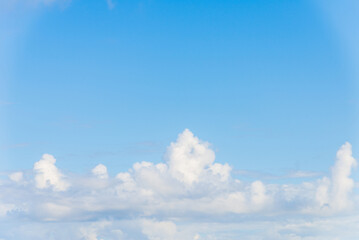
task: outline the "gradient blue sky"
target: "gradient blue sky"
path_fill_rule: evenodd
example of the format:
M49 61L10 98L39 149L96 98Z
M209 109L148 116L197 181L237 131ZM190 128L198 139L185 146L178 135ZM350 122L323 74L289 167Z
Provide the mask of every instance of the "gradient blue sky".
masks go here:
M190 0L0 0L0 240L220 240L353 240L359 237L359 177L356 159L359 155L358 137L359 45L359 2L355 0Z
M160 162L169 143L186 128L212 144L218 162L227 162L236 170L248 170L281 175L291 171L306 170L325 172L333 161L337 148L346 141L353 143L354 156L357 151L357 87L351 59L348 53L352 50L339 29L356 23L335 18L336 0L327 5L317 1L236 1L232 0L218 1L211 0L201 1L113 1L113 8L104 1L75 1L36 4L30 2L9 4L3 3L1 30L2 34L1 75L2 86L0 111L2 120L1 149L1 171L30 169L43 153L56 155L58 167L75 172L87 172L100 162L108 166L110 174L129 169L135 161Z

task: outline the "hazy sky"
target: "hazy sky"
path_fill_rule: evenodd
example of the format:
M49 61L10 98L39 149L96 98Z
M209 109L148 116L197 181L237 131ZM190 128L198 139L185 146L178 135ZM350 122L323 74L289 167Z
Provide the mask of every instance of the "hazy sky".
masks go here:
M357 163L353 157L358 156L358 124L359 32L357 28L359 4L354 1L220 0L181 1L147 0L0 0L0 226L0 240L17 239L140 239L161 240L182 239L353 239L359 232L355 228L359 221L356 191L359 179L353 168ZM21 231L14 230L19 224Z

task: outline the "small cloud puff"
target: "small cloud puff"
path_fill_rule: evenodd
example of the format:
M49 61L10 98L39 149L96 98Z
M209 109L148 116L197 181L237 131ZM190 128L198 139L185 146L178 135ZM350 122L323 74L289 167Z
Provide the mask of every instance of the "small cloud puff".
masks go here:
M101 179L107 179L108 177L107 168L106 166L102 164L98 164L95 168L92 169L92 174L97 177Z

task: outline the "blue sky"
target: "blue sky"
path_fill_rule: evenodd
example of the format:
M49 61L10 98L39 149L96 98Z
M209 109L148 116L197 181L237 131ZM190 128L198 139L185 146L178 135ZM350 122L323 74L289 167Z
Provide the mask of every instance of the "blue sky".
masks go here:
M160 159L168 143L180 132L187 128L212 143L219 161L230 162L235 168L279 173L296 169L325 171L337 147L346 141L355 142L355 94L353 80L337 33L318 4L310 1L293 2L243 1L117 1L113 9L109 9L105 1L74 1L66 3L41 4L26 12L20 21L14 6L8 21L17 26L19 32L10 51L13 61L6 83L6 94L2 101L14 103L1 107L6 123L6 133L2 143L6 157L5 169L29 168L42 152L50 152L62 158L60 165L75 171L82 171L101 161L112 166L116 171L128 168L136 161ZM15 148L5 146L22 146Z
M311 179L331 175L337 150L346 142L351 142L354 157L358 155L358 109L357 105L359 49L356 45L359 35L356 26L358 4L353 1L283 1L211 0L201 1L121 0L95 1L73 0L20 0L0 3L0 105L1 123L0 150L1 161L0 170L3 176L19 171L30 174L38 173L33 163L45 158L43 154L50 154L56 158L56 167L71 175L88 176L97 164L103 164L111 178L120 172L137 171L133 166L136 162L168 163L169 170L175 161L168 155L179 134L188 129L201 139L208 141L215 154L217 163L231 167L233 178L251 181L258 179L273 183L284 182L302 182L293 176L299 172ZM158 220L160 215L154 215L155 224L172 224ZM142 220L143 229L152 224Z

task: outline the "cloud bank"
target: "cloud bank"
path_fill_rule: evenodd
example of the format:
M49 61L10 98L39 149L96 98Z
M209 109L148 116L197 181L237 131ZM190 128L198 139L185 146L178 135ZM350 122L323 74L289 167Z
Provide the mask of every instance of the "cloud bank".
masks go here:
M330 175L313 181L296 184L270 184L260 181L247 182L232 177L230 164L215 163L215 154L209 143L202 141L186 129L167 149L163 163L141 162L134 163L132 168L113 177L109 176L106 165L100 164L95 166L89 175L64 174L56 165L56 157L45 153L40 160L35 163L31 172L13 172L8 175L8 179L0 182L0 239L83 239L87 240L116 239L181 240L192 239L351 239L359 235L359 231L355 226L359 223L358 206L358 198L355 194L356 184L350 176L357 163L352 156L351 144L345 143L337 152L337 158Z

